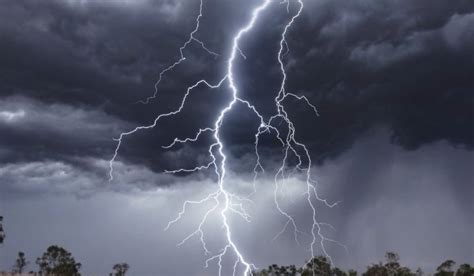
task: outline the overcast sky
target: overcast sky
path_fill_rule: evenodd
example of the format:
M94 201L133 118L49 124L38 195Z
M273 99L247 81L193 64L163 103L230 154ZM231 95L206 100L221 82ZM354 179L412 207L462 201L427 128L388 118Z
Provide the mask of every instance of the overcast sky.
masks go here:
M194 231L208 205L198 206L168 231L162 231L179 212L185 199L198 200L216 189L216 177L209 171L175 176L162 172L209 163L208 145L213 141L209 134L194 143L163 149L176 138L192 137L197 129L212 126L220 111L231 100L228 86L212 90L200 87L192 92L181 114L161 120L156 127L124 138L114 164L114 181L108 182L108 167L116 146L115 137L138 126L150 124L157 115L177 109L187 87L204 78L214 83L224 77L233 36L250 19L251 11L261 0L204 0L203 16L196 37L219 56L210 55L194 41L184 52L186 60L164 76L157 88L157 97L145 105L137 102L154 94L160 71L179 59L179 49L194 28L199 9L199 0L130 0L90 1L86 0L4 1L0 7L0 209L7 237L0 249L0 270L10 270L18 251L24 251L31 262L27 270L37 270L34 260L51 244L59 244L73 253L86 275L106 275L117 261L130 263L130 275L215 275L216 263L205 269L206 258L197 236L177 248L181 240ZM347 246L347 251L337 244L327 243L328 252L339 267L360 269L381 259L387 250L397 251L405 264L430 271L447 258L474 264L474 172L474 93L474 2L470 0L306 0L303 12L288 32L289 53L283 59L288 75L286 90L306 98L319 109L318 118L305 103L285 99L284 105L296 129L296 139L307 145L312 159L312 177L318 181L317 189L324 198L340 204L333 208L317 205L318 219L335 227L322 226L324 235ZM244 203L252 218L250 223L235 215L230 220L235 238L245 256L260 268L275 263L300 265L309 258L308 237L301 236L301 246L295 243L291 229L273 241L286 222L273 203L273 174L282 157L279 145L272 135L264 135L259 150L266 172L257 178L253 203ZM242 38L234 69L240 97L252 103L266 119L277 112L274 102L281 80L277 57L281 32L297 8L295 0L288 7L276 0L260 16L253 31ZM259 121L244 105L236 105L224 121L221 134L228 155L226 185L235 194L245 193L250 188L256 159L253 145ZM312 213L301 197L305 184L300 172L281 182L280 201L305 232L310 230ZM220 216L214 214L205 225L208 246L215 254L222 245Z

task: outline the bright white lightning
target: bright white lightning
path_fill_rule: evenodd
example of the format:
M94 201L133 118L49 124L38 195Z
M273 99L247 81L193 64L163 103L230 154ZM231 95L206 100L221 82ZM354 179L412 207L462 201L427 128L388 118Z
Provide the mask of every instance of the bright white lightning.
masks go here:
M245 220L250 222L250 217L244 208L242 202L251 200L247 197L240 197L229 192L225 187L226 167L227 157L224 152L224 144L220 137L220 130L226 115L238 102L245 105L260 119L260 125L255 136L255 152L257 159L254 169L254 190L252 194L256 192L255 182L259 172L264 172L264 168L260 162L259 147L259 139L261 134L274 132L276 137L284 149L284 157L280 166L274 177L274 203L278 211L286 220L282 230L275 236L273 241L286 231L289 226L293 227L295 241L299 244L298 236L302 234L310 235L312 239L310 245L311 259L315 257L314 248L318 239L324 255L332 262L330 255L326 251L325 242L337 242L323 236L321 226L331 226L326 223L318 222L316 216L315 200L322 202L328 207L334 207L337 203L330 204L319 196L315 187L316 181L311 178L311 157L306 146L296 140L295 135L296 130L285 109L283 101L290 97L305 103L318 115L316 107L310 103L306 97L290 93L285 90L287 76L282 59L289 53L289 49L286 37L288 31L294 22L300 15L304 7L302 0L294 0L298 5L297 11L286 25L281 35L280 46L277 58L279 63L282 76L280 88L274 100L278 112L266 121L252 103L240 98L234 77L234 63L238 55L247 60L239 45L240 39L246 34L252 30L261 13L275 0L263 0L261 4L253 10L249 22L234 35L230 55L227 61L227 72L217 84L212 84L204 79L187 88L180 105L176 110L158 115L152 124L137 127L130 131L122 133L117 140L117 146L110 162L109 177L113 180L113 164L118 154L123 138L140 130L150 129L155 127L161 118L175 115L181 112L191 91L202 84L211 89L219 88L226 81L232 94L232 99L221 111L213 126L201 129L193 137L182 139L175 138L172 143L162 147L168 149L178 144L197 141L202 134L208 132L213 133L214 142L210 145L208 150L211 161L206 164L192 168L182 168L165 172L170 173L193 172L213 167L217 178L218 189L200 200L192 201L185 201L177 217L169 222L165 229L166 230L181 219L190 206L212 202L212 206L205 213L197 229L182 240L178 246L195 236L199 238L206 255L211 253L206 244L203 226L211 214L218 211L222 219L226 243L219 252L206 260L206 268L211 261L217 261L220 276L222 272L222 262L224 257L231 254L235 255L235 260L233 268L233 276L237 272L239 265L243 266L243 276L249 275L256 267L244 257L233 239L231 226L229 224L229 213L237 214ZM304 173L305 177L306 189L305 195L309 206L312 211L312 226L309 234L299 230L296 222L290 214L281 208L278 198L278 194L280 187L279 180L285 178L285 169L287 165L287 160L290 153L298 158L298 163L294 169ZM155 84L155 93L141 103L147 103L156 97L159 85L164 75L185 60L183 50L193 41L197 42L207 53L217 56L217 54L209 50L195 35L199 28L203 7L203 0L201 0L195 28L190 34L188 39L180 49L180 58L170 66L161 72L158 80ZM277 119L283 121L288 129L284 138L277 127L273 125ZM287 13L290 13L290 0L283 0L280 4L286 4ZM305 159L307 165L303 166Z

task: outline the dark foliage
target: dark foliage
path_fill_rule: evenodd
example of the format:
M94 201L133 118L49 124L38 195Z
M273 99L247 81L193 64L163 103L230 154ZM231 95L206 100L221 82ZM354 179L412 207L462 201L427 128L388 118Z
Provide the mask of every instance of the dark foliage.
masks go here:
M24 272L24 268L28 265L29 262L26 260L25 253L19 251L18 256L13 267L13 272L16 273L20 273L20 274Z
M330 261L325 256L318 256L307 262L303 267L299 268L293 265L287 266L281 266L274 264L263 270L253 272L251 276L356 276L359 274L354 270L348 270L347 272L337 267L333 267ZM368 266L366 271L361 274L363 276L420 276L425 275L419 267L414 273L411 269L400 264L399 259L399 255L393 252L387 252L385 256L385 262L382 262ZM435 276L474 276L474 267L468 264L461 264L455 273L454 268L455 262L451 260L447 260L438 267Z
M0 243L1 245L4 241L6 235L5 234L3 228L3 216L0 216Z
M54 245L49 247L42 257L36 259L36 263L39 267L39 271L40 275L50 275L75 276L80 276L79 270L82 264L76 262L72 256L70 252L59 246Z
M116 272L110 274L110 276L125 276L127 271L128 271L129 267L130 266L126 263L118 263L113 266L113 270Z

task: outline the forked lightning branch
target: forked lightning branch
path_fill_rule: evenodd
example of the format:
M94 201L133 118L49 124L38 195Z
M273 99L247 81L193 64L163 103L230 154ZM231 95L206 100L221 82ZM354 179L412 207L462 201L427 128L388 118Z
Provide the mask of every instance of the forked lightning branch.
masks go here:
M121 133L117 140L117 145L113 156L110 162L109 180L113 181L114 171L114 163L123 144L123 139L128 136L140 131L157 127L158 123L162 118L171 117L181 112L188 101L188 97L198 86L207 86L210 90L226 86L232 96L227 105L220 110L219 115L215 120L214 124L202 129L196 129L195 136L182 139L175 138L171 144L162 147L168 149L176 145L198 140L203 133L212 133L213 143L207 148L211 162L192 168L180 168L164 172L168 173L189 172L212 169L217 177L216 189L202 199L185 201L176 218L168 223L165 230L171 227L180 220L191 206L202 205L210 206L203 215L197 227L178 244L182 244L192 238L199 239L205 254L209 256L204 266L217 265L219 270L219 276L224 272L224 259L233 259L232 271L235 276L239 271L244 275L251 275L253 270L257 268L248 257L244 256L241 249L234 239L232 228L229 222L231 216L240 216L248 222L250 217L242 203L250 198L232 193L228 187L226 166L228 161L222 138L221 131L225 118L236 105L243 105L260 120L260 124L255 135L255 147L256 163L254 169L254 193L257 174L264 172L259 153L259 146L260 136L264 134L271 134L278 140L284 154L278 169L273 177L274 185L273 197L274 206L280 215L286 219L280 232L276 234L275 239L289 229L293 231L295 242L299 243L299 235L308 233L311 238L307 247L310 253L309 259L314 258L316 247L320 248L324 255L332 262L331 258L326 249L326 243L335 241L324 236L321 228L325 223L319 222L317 218L316 202L322 203L329 207L334 207L337 203L331 203L320 197L316 188L316 182L312 177L312 163L310 154L306 145L296 139L296 129L285 108L284 101L288 98L293 98L308 106L318 115L316 107L305 97L286 91L286 84L287 76L283 59L289 52L287 40L287 35L294 23L302 13L304 5L303 0L264 0L251 11L251 16L248 22L240 28L232 39L232 46L226 60L227 66L219 82L212 83L204 79L198 81L186 90L179 106L173 111L157 115L152 124L139 126L129 131ZM264 11L269 8L271 4L279 4L287 11L288 21L281 34L278 53L276 57L281 73L281 81L277 95L273 100L277 112L266 120L253 103L240 97L238 87L238 77L234 73L236 59L246 58L240 47L241 39L245 36L251 36L254 27ZM289 165L289 156L295 156L298 162L293 168L304 175L305 181L305 201L311 212L312 225L309 233L299 229L297 222L282 206L278 199L279 183L284 177L284 172ZM205 3L201 0L195 27L185 42L179 49L180 57L168 67L161 71L155 86L155 93L141 102L145 104L156 98L162 79L186 59L184 51L190 44L194 43L200 46L210 55L220 56L207 47L204 42L195 37L198 31L205 31L200 29L200 20L203 16L203 7ZM217 252L213 252L207 247L204 225L210 222L210 216L218 216L225 236L225 243ZM282 121L287 130L283 133L280 132Z

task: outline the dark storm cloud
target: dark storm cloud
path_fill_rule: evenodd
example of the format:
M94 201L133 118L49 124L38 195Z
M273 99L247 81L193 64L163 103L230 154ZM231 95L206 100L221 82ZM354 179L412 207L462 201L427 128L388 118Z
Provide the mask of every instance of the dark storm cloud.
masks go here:
M193 43L185 52L187 59L181 66L176 67L175 74L166 77L159 87L158 100L148 105L132 104L153 94L153 85L160 70L171 64L178 55L178 49L194 26L199 2L151 1L49 1L45 2L9 2L2 6L1 39L0 45L2 60L0 68L2 98L20 95L28 100L44 103L44 107L55 103L73 106L77 109L97 110L113 120L135 123L119 127L124 131L136 125L149 124L157 113L171 111L178 105L187 87L203 77L216 81L222 76L220 69L223 59L211 57ZM209 93L198 87L195 92L207 95L194 98L192 105L186 106L186 114L177 120L180 127L169 120L164 122L159 131L150 131L127 141L130 150L123 155L131 160L146 163L162 169L167 157L159 146L165 142L171 142L174 136L190 135L192 128L209 123L219 111L213 107L221 105L224 98L228 98L228 94L215 92ZM204 17L202 27L212 26L214 36L209 39L209 47L223 55L227 55L227 49L221 49L229 35L225 28L235 29L240 21L250 14L243 15L246 6L235 5L233 1L223 1L208 10L217 15L222 11L232 11L234 16L227 16L227 24L218 24ZM17 154L36 154L28 151L30 144L42 147L45 141L34 140L37 135L47 136L38 126L36 129L18 139L18 131L11 130L4 133L2 147L10 148L8 140L16 140L16 144L28 145L23 149L17 148ZM81 150L81 154L97 156L96 152L87 150L88 145L74 140L64 140L62 136L48 135L50 145L63 144L65 149ZM94 145L101 150L102 158L110 158L115 147L112 143ZM108 140L117 137L117 131L108 132ZM48 149L50 155L56 155L55 146ZM80 132L76 136L96 134ZM152 147L158 150L148 151Z
M18 249L22 246L36 258L49 243L62 243L83 261L85 272L109 273L110 266L120 258L131 263L134 275L156 275L157 265L164 275L187 275L202 271L205 259L197 243L188 243L176 250L176 243L189 234L198 218L193 216L167 234L159 232L187 199L196 197L216 188L214 176L206 173L174 176L158 173L164 170L206 164L209 160L207 147L212 137L206 134L197 142L168 149L161 148L175 139L193 136L196 129L211 126L230 96L226 87L213 90L199 87L194 90L180 115L161 120L156 129L143 131L124 139L114 166L114 182L107 182L109 162L116 144L112 139L138 125L150 124L157 114L175 110L188 86L204 77L216 83L224 74L232 36L250 16L250 8L261 1L206 0L200 31L196 35L220 56L213 58L194 43L185 51L187 59L160 82L156 99L145 105L135 103L153 94L159 71L171 64L180 56L178 50L195 24L199 1L151 0L94 1L90 0L7 1L0 6L0 205L8 228L7 253L1 264L10 266ZM336 225L339 232L326 231L329 236L347 244L356 260L350 262L340 248L329 247L344 267L360 267L382 256L385 250L394 249L413 260L411 264L432 268L446 257L467 261L472 260L472 215L472 176L474 61L474 2L470 0L306 0L304 12L289 32L289 53L284 59L288 73L287 91L307 96L318 109L321 116L315 117L310 108L292 99L285 101L290 116L295 121L297 138L310 146L319 191L331 201L342 200L338 208L327 210L318 207L318 216ZM257 23L253 35L242 38L241 50L247 58L238 57L235 70L241 97L251 101L267 117L275 112L273 100L280 86L281 76L276 58L281 31L288 19L287 7L276 1ZM282 227L283 218L273 209L272 170L281 163L281 149L273 135L262 135L259 153L266 171L257 178L259 192L255 201L267 207L252 206L258 225L236 224L240 244L263 267L274 262L285 264L301 262L307 257L307 250L296 246L290 233L271 245L267 235ZM226 119L222 129L222 137L228 151L228 188L237 194L247 194L255 160L253 141L259 121L244 105L237 104ZM285 205L305 228L309 228L309 210L289 200ZM299 177L291 178L281 197L301 196L291 188L304 186ZM71 201L70 194L83 199ZM285 132L285 124L280 124L280 131ZM182 264L183 253L189 261ZM290 5L290 16L296 6Z
M300 122L305 138L314 142L314 148L324 156L332 150L337 153L344 149L365 130L380 124L388 126L392 132L392 140L409 150L439 140L446 140L456 145L472 148L474 140L472 128L473 124L474 56L472 49L474 38L472 27L474 4L470 1L443 2L439 1L320 1L311 5L312 16L307 16L300 21L295 31L290 34L292 51L289 60L289 87L293 90L311 97L319 108L321 116L314 124L304 120Z
M83 156L101 156L108 152L105 148L113 146L114 142L109 135L117 135L125 127L131 126L127 123L107 114L99 109L61 104L46 104L36 100L19 96L11 96L0 99L0 130L2 134L0 141L5 152L0 155L0 162L7 163L25 161L37 161L48 159L65 160Z
M192 43L185 53L188 59L171 74L166 75L159 87L157 99L146 105L133 103L152 94L159 71L172 63L179 54L177 50L194 26L199 1L70 1L18 2L5 2L0 10L1 50L0 80L1 96L4 103L18 96L44 110L56 104L90 114L102 114L82 119L100 126L92 130L85 128L73 134L64 127L62 134L54 132L42 116L23 124L2 124L2 162L28 159L35 160L50 158L61 161L72 155L110 158L114 149L112 138L136 125L149 124L158 113L171 111L177 107L187 87L203 77L215 82L223 76L231 36L250 15L247 8L259 2L218 1L206 3L199 37L221 56L214 58ZM392 133L392 141L410 149L439 140L446 140L456 145L471 148L473 143L473 84L474 56L472 50L474 38L472 28L474 6L471 1L371 1L312 1L306 3L305 11L289 33L290 54L285 57L289 76L287 90L308 97L319 109L321 116L313 119L310 109L292 100L285 101L298 129L298 138L311 144L311 153L321 161L344 152L364 132L378 125L388 126ZM125 138L118 160L144 164L158 171L182 166L190 167L206 160L207 137L189 147L164 150L159 146L170 143L175 136L182 138L192 136L196 128L210 126L229 97L227 88L212 90L199 87L192 94L181 115L160 121L158 128ZM285 6L275 3L257 23L254 36L243 37L241 48L248 59L238 58L236 70L242 97L251 101L267 116L274 113L273 101L280 84L281 77L275 57L278 50L279 35L288 17ZM238 106L228 119L230 127L223 129L223 134L234 155L242 156L252 149L253 131L257 126L256 118L243 107ZM274 139L262 139L262 150L272 155ZM50 116L64 116L52 107ZM102 117L113 129L101 125ZM176 160L176 156L186 156L185 160ZM69 117L71 126L76 119Z

